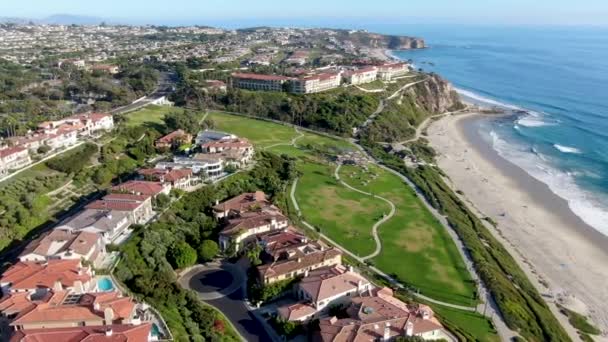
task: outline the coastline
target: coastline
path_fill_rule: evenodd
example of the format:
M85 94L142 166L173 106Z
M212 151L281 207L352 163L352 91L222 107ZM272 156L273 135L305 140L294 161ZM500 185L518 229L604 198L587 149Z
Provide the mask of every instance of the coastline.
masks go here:
M439 153L437 164L451 178L447 181L454 190L461 189L465 195L462 199L482 217L489 216L498 223L498 228L491 229L522 267L547 301L562 324L571 330L567 321L554 304L558 301L577 312L590 316L593 322L602 330L608 329L608 309L601 304L608 301L608 290L598 286L608 280L608 266L602 262L608 258L608 238L585 223L570 210L566 201L553 193L548 186L532 177L519 167L504 159L479 135L476 122L488 119L479 114L458 116L448 116L431 124L428 130L430 144Z

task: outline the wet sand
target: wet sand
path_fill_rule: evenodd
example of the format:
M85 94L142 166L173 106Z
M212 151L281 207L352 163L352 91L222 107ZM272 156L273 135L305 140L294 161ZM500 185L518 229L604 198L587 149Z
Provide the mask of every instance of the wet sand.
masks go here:
M465 195L465 201L482 216L489 216L498 223L498 229L491 229L509 250L551 305L553 311L558 312L553 302L560 299L570 308L583 314L588 314L600 329L608 330L608 245L608 238L585 223L570 210L566 201L553 193L548 186L527 174L524 170L504 159L483 139L479 132L478 120L489 120L481 115L448 116L432 124L428 130L428 140L440 155L437 159L438 165L450 178L449 182L455 190L462 190ZM558 314L559 321L567 322L562 315Z

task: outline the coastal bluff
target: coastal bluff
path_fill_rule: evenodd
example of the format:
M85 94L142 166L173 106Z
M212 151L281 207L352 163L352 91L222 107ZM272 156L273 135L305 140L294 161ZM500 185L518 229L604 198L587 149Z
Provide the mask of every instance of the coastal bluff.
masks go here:
M395 35L386 35L368 32L366 31L341 31L342 36L343 39L351 41L357 45L370 47L371 48L377 48L394 50L398 50L421 49L426 48L426 44L423 38Z

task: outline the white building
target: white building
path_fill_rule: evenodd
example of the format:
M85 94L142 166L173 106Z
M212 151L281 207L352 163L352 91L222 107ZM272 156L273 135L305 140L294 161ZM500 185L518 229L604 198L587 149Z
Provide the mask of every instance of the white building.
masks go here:
M316 93L328 90L338 88L341 84L341 74L339 73L336 74L332 73L324 73L305 77L294 80L291 83L292 88L292 92L300 94L305 94Z
M346 83L354 85L369 83L377 80L378 74L378 68L373 66L367 67L361 69L350 71L344 73L344 79Z
M27 149L23 147L9 147L11 148L0 149L0 175L6 174L11 170L16 170L24 167L28 165L32 162Z
M409 68L408 64L404 63L389 63L378 66L378 78L385 81L389 81L397 77L405 75L409 72Z

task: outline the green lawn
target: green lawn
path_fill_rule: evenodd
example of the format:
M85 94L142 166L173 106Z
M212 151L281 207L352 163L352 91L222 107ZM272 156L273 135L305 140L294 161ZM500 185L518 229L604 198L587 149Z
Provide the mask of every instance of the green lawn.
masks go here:
M333 177L335 167L317 151L326 152L356 149L348 142L306 132L296 142L297 147L275 144L289 144L298 134L293 128L269 122L220 113L212 113L208 116L213 120L217 129L248 138L259 147L270 147L269 151L290 155L298 159L298 168L301 173L295 195L301 208L304 220L319 228L321 232L360 256L370 255L376 248L371 232L374 223L391 210L387 203L353 191L339 184ZM385 197L395 203L397 210L395 216L380 227L379 232L383 245L382 253L372 261L377 267L411 285L430 297L461 305L472 305L474 286L455 245L445 230L413 193L411 189L396 176L374 166L370 167L370 172L379 175L364 186L362 182L370 179L371 174L359 167L345 166L341 169L341 177L354 187Z
M148 124L161 124L164 116L168 113L172 111L176 110L176 108L169 106L165 106L149 105L139 110L125 114L124 114L127 118L127 126L138 126Z
M213 121L217 130L229 132L248 139L258 147L265 147L281 143L289 143L292 139L298 135L296 131L290 127L260 120L251 119L243 117L221 113L214 112L209 114L207 118Z
M499 342L500 339L496 331L489 320L480 314L475 312L469 312L437 305L431 305L433 310L443 324L447 326L454 327L454 326L460 331L467 334L469 339L473 338L477 341Z
M383 248L381 254L372 259L373 263L382 270L417 288L422 293L436 299L463 305L473 305L474 284L455 245L445 229L424 206L415 195L412 189L398 177L371 164L367 171L357 166L343 166L340 171L341 178L351 186L386 198L395 204L396 212L392 218L379 227L379 233Z
M375 249L375 244L371 232L371 228L376 221L381 218L384 213L388 213L390 209L387 204L379 201L346 188L337 182L333 176L334 166L309 162L300 162L299 169L303 174L299 180L295 195L303 215L304 220L321 229L321 232L361 257L371 254Z

